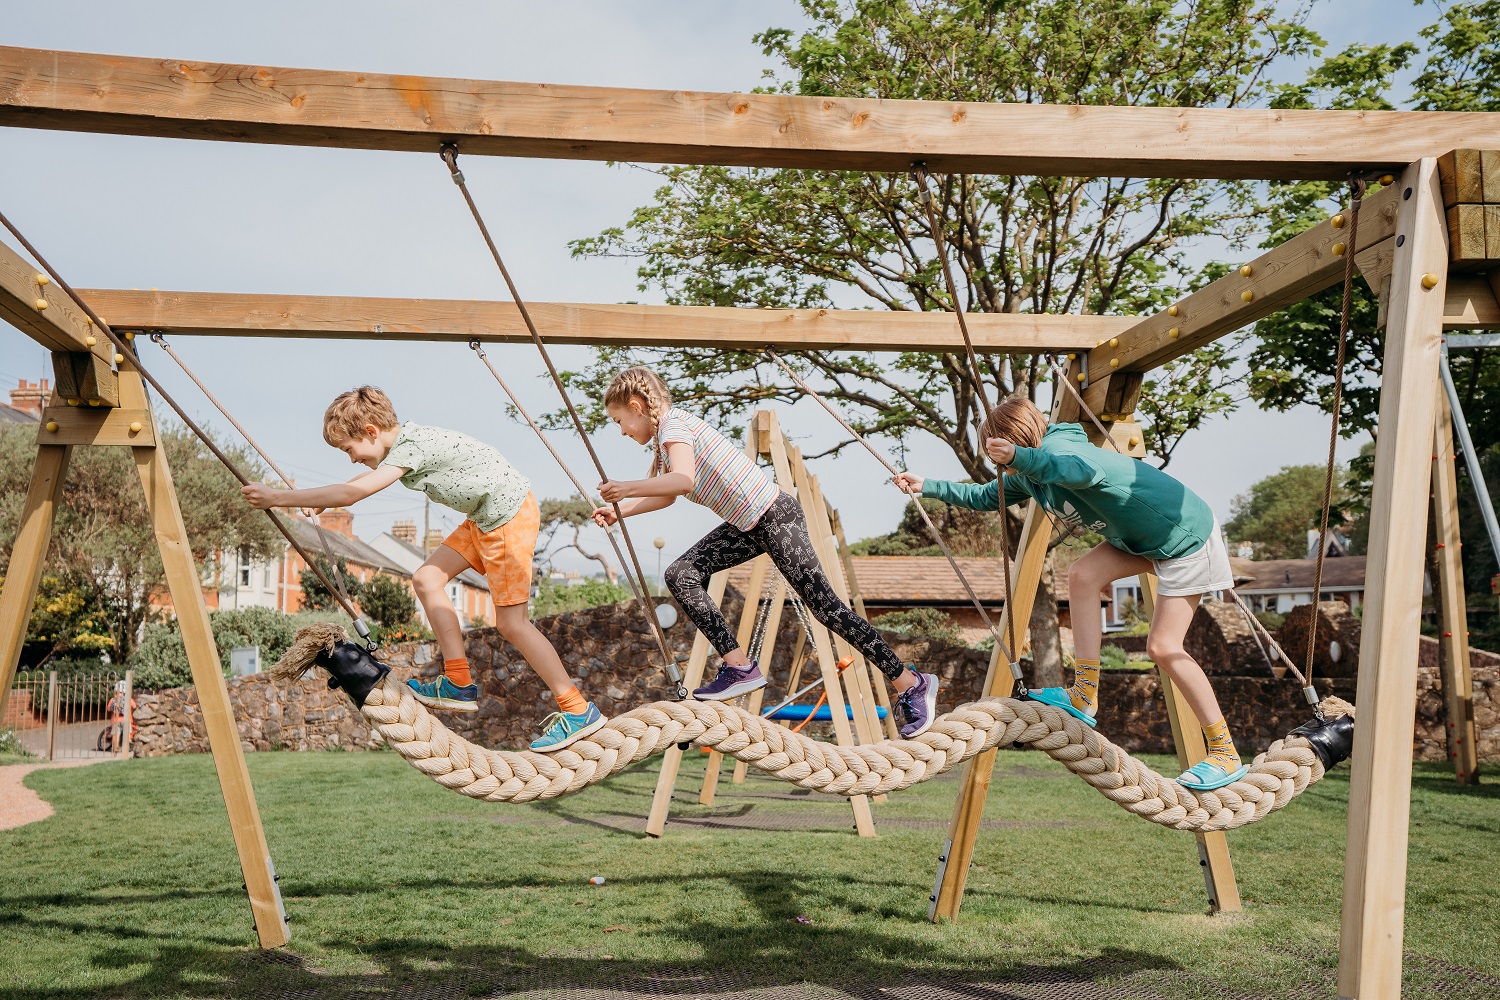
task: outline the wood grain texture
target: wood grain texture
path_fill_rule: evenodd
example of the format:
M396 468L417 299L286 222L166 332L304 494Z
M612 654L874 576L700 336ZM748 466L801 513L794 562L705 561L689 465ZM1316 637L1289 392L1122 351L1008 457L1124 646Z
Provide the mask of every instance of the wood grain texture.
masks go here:
M0 718L4 715L35 600L43 564L50 542L57 509L61 502L71 451L70 447L48 445L38 449L5 577L0 585Z
M104 408L49 406L44 409L37 437L40 445L79 445L150 446L156 444L155 423L150 410L143 408ZM138 430L131 430L134 423ZM55 423L56 429L48 429Z
M92 289L81 293L113 323L130 330L159 330L170 335L467 342L476 337L486 342L530 343L530 337L513 302L374 298ZM934 351L962 349L963 340L951 314L937 312L801 309L797 310L528 302L528 308L547 343L634 346L695 346L757 350L763 347ZM1080 349L1129 328L1135 321L1130 317L1014 314L974 314L968 317L978 352L1048 352Z
M216 63L0 46L0 125L175 138L429 152L455 140L465 154L627 161L906 172L915 160L938 172L1287 179L1344 177L1353 165L1397 168L1424 156L1437 156L1461 145L1500 147L1500 120L1482 113L1059 106L630 89L484 81Z
M1402 203L1396 231L1406 238L1397 249L1391 279L1371 505L1371 525L1358 678L1359 710L1352 757L1338 980L1338 995L1356 1000L1372 1000L1400 995L1418 644L1422 599L1427 511L1448 251L1436 162L1426 158L1407 168L1397 186L1414 192ZM1433 273L1438 279L1433 288L1423 288L1422 276Z
M84 313L51 281L39 282L40 272L16 250L0 241L0 320L7 322L51 351L70 352L89 352L102 359L110 358L112 350L106 337L96 332ZM97 342L91 347L86 342L92 335ZM101 313L102 318L108 323L108 313Z
M1437 546L1435 556L1442 617L1439 633L1440 669L1446 714L1448 750L1458 784L1478 784L1479 777L1465 586L1461 553L1455 442L1452 412L1445 390L1438 389L1434 442L1432 502Z

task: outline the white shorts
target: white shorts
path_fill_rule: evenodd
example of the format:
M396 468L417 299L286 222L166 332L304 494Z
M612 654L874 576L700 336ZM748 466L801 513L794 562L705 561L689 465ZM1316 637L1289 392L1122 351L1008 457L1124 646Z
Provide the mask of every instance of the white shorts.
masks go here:
M1208 541L1196 551L1178 558L1153 561L1154 571L1158 579L1158 595L1163 596L1195 596L1214 591L1231 589L1234 585L1227 549L1216 518Z

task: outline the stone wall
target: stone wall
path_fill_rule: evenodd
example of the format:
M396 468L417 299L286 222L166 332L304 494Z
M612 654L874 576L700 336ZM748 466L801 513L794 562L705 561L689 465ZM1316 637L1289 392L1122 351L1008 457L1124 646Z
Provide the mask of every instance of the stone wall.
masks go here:
M648 623L628 603L566 613L535 621L558 650L580 688L609 716L670 695ZM378 739L341 691L328 691L320 673L295 684L272 681L266 673L229 681L229 691L245 749L349 750L370 748ZM468 653L482 691L478 713L444 715L448 725L467 738L486 747L524 747L556 705L544 685L493 627L468 634ZM1214 676L1214 687L1242 750L1258 751L1309 716L1295 682L1270 678L1258 653L1242 674ZM1129 751L1171 752L1170 731L1155 672L1110 671L1102 679L1100 729ZM143 756L208 750L194 688L137 694L135 754ZM939 711L979 698L990 655L982 651L884 633L899 658L941 678ZM1434 640L1422 639L1415 755L1422 760L1446 760L1446 738ZM1476 651L1473 664L1476 723L1480 730L1480 759L1500 760L1500 656ZM378 654L400 677L435 676L441 666L434 643L409 643L385 648ZM784 617L770 670L773 692L784 691L799 626L790 611ZM667 633L676 661L685 665L696 631L682 615ZM1320 691L1354 700L1353 677L1321 679ZM726 601L728 620L738 622L740 602L732 593ZM817 677L816 663L803 669L802 685Z

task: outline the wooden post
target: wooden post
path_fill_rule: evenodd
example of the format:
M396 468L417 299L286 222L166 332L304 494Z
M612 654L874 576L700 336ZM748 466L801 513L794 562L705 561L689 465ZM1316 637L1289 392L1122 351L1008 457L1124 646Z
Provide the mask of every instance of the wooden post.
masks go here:
M843 532L838 511L829 506L829 515L847 587L846 600L860 618L869 619L852 561L852 555ZM880 707L885 709L885 735L892 740L900 737L886 684L872 675L871 678Z
M943 850L940 855L934 891L930 899L929 920L956 920L974 851L997 752L990 750L975 757L967 765ZM1015 559L1012 563L1013 581L1006 581L1005 606L997 624L1002 635L1008 635L1007 619L1014 613L1016 623L1028 623L1044 564L1051 533L1050 522L1036 503L1032 501L1028 508ZM1013 677L998 645L991 657L983 689L984 697L1008 697L1013 691ZM1018 625L1016 632L1018 644L1025 631L1025 625Z
M1458 514L1458 493L1452 412L1445 392L1439 387L1433 451L1433 509L1437 547L1435 555L1439 599L1442 611L1439 642L1441 674L1445 701L1448 752L1458 784L1478 784L1478 765L1468 629Z
M1402 200L1397 223L1398 239L1391 280L1372 495L1362 639L1358 675L1358 715L1353 748L1338 976L1338 996L1355 1000L1395 997L1400 994L1418 645L1423 578L1424 523L1428 498L1443 306L1448 262L1447 236L1435 160L1425 157L1404 170L1399 182Z
M750 581L744 595L739 627L736 638L741 649L747 649L753 635L768 573L771 568L770 558L762 554L753 561ZM717 783L722 764L723 755L716 750L710 752L698 801L704 805L712 805L715 797Z
M53 670L48 672L47 717L45 739L46 748L45 755L46 759L50 761L55 760L56 720L59 708L58 677L57 672Z
M127 669L125 675L122 734L117 745L118 755L121 759L129 759L132 751L132 738L134 725L132 704L133 698L133 669Z
M775 662L776 640L787 597L787 586L784 582L779 586L773 587L772 599L767 614L763 645L760 654L763 673L769 678ZM746 701L745 709L753 715L759 715L763 706L765 688L753 691ZM733 784L744 784L748 771L748 764L744 761L736 759L731 778Z
M664 831L683 751L674 745L663 754L661 769L648 814L645 832L651 837L660 838ZM712 646L700 631L695 637L684 677L684 684L691 691L701 685L705 666ZM727 581L727 573L721 571L711 577L707 590L708 599L716 604L721 603Z
M41 445L38 450L9 565L0 594L0 717L4 716L18 664L52 532L57 506L61 501L71 450L67 445Z
M1199 861L1208 894L1210 913L1241 912L1242 905L1225 832L1195 833ZM1178 693L1165 671L1158 667L1157 671L1179 764L1185 770L1208 756L1200 721ZM1154 613L1157 590L1157 576L1147 573L1139 576L1144 606L1148 616Z

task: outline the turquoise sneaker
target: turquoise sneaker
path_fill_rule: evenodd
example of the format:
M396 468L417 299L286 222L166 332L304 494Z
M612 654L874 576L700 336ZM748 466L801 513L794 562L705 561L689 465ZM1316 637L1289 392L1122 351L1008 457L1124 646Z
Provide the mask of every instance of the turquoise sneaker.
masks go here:
M543 720L543 734L530 744L530 750L546 753L557 751L603 727L607 720L591 701L584 713L574 714L557 711Z
M407 684L416 699L427 707L462 712L477 712L478 687L476 683L461 687L454 684L444 675L429 681L420 681L415 678L408 680Z

